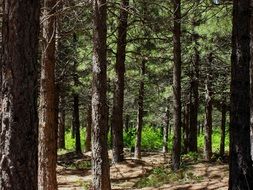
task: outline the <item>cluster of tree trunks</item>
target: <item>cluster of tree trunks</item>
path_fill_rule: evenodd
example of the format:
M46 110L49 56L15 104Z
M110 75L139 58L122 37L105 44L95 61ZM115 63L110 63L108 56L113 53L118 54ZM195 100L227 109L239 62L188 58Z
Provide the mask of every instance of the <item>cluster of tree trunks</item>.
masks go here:
M3 36L1 68L2 98L2 115L0 143L0 189L57 189L56 171L57 151L57 131L61 138L58 138L58 148L64 148L65 115L64 98L58 94L55 83L56 43L56 17L55 12L57 0L44 0L42 32L42 48L39 119L37 115L37 76L38 70L37 57L39 26L40 1L36 0L32 1L9 0L3 2ZM253 170L252 166L253 148L253 100L253 73L253 40L251 36L253 32L253 19L250 8L251 0L233 0L232 67L230 121L230 155L229 190L253 189ZM111 190L110 177L110 172L107 143L108 125L107 86L107 46L106 42L107 32L107 0L95 0L92 2L93 8L93 69L92 98L91 105L88 106L87 121L86 151L92 150L92 166L93 178L92 189ZM113 103L112 119L113 157L114 162L120 162L124 159L123 152L123 119L124 83L127 25L129 0L122 0L118 30L117 52L115 69L116 73L116 79ZM172 159L172 166L174 170L178 170L180 166L181 146L181 0L173 0L174 9L173 46L174 65L173 70L173 111L174 133ZM199 53L197 47L197 36L192 36L195 43L195 55L191 80L191 89L189 100L185 106L183 122L185 136L184 143L185 152L190 151L197 152L197 131L198 97ZM206 85L205 156L206 160L211 160L212 154L212 109L213 105L212 94L212 53L208 55ZM138 101L137 132L135 155L137 159L141 159L141 134L143 123L144 109L144 81L147 58L143 58L141 65L141 72L142 80L140 81ZM81 154L79 110L79 97L78 93L73 93L73 129L75 129L76 145L76 152ZM225 128L227 107L225 98L221 104L221 135L220 156L224 155ZM164 129L164 152L167 152L169 117L169 111L167 111L167 119ZM77 66L74 62L75 71L74 76L74 84L78 87ZM73 40L74 46L78 42L74 33ZM127 127L129 122L129 115L126 119Z

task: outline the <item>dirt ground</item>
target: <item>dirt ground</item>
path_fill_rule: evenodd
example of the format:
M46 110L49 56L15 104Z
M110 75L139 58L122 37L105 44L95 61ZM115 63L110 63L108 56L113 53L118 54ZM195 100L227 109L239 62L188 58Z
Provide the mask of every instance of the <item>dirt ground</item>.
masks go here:
M130 154L126 157L126 161L120 164L112 164L111 169L111 178L112 188L115 190L138 190L134 187L141 179L149 177L153 168L165 165L169 165L169 158L162 153L157 152L155 153L144 153L141 161L132 159ZM198 162L195 164L188 163L190 172L197 176L198 180L194 181L190 181L180 182L176 181L169 184L165 183L159 187L146 187L140 189L147 190L224 190L228 188L228 166L225 164L217 162L213 163L202 162ZM57 168L58 174L58 190L81 190L88 189L88 185L92 179L91 172L89 163L86 168L85 164L81 169L74 167L69 167L70 162L73 162L77 167L79 163L85 161L89 162L90 158L90 153L83 154L85 155L74 156L70 154L66 156L59 159L59 164Z

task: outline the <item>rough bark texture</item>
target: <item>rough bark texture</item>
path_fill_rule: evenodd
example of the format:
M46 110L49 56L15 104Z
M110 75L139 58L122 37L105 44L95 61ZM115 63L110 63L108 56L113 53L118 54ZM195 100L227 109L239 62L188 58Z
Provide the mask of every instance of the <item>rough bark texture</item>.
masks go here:
M65 105L64 98L62 97L60 97L59 104L58 122L58 148L61 149L65 149L65 108L64 103Z
M93 52L93 71L92 94L92 167L93 179L92 188L95 190L111 190L110 177L110 172L108 154L107 144L108 122L108 111L106 94L107 90L107 67L106 52L107 48L106 43L107 28L106 24L107 16L107 9L106 0L93 0L93 45L94 43Z
M174 9L174 15L173 42L173 54L174 58L173 75L173 110L174 132L173 145L172 160L172 166L174 170L178 170L180 166L181 146L181 39L180 41L181 35L181 4L181 0L175 0L173 1Z
M2 69L2 111L3 116L2 121L2 128L0 138L0 156L0 190L21 190L19 189L33 190L37 190L37 144L38 146L37 137L38 124L37 113L37 70L38 66L37 61L38 37L39 33L39 0L30 1L16 0L5 0L3 6L3 29L2 38L3 42Z
M144 106L144 86L144 78L146 71L146 60L142 60L142 64L141 69L142 81L141 79L139 89L138 106L137 122L136 131L136 137L135 152L134 157L137 159L141 159L141 146L142 132L143 124Z
M253 172L251 156L250 149L250 73L249 69L250 59L250 0L234 0L233 15L233 22L232 45L232 63L231 96L231 101L230 124L230 157L229 170L230 168L229 177L229 190L235 190L242 189L248 190L253 189Z
M115 163L122 162L124 159L124 154L123 150L124 146L123 139L123 116L124 94L124 84L125 62L125 58L127 30L127 25L128 11L127 11L129 4L129 0L121 0L121 6L120 13L118 30L117 49L115 69L116 72L115 87L113 103L112 118L112 135L113 141L112 139L113 145L113 160Z
M85 148L85 150L86 152L91 151L91 136L92 120L92 108L90 103L88 107L87 118L86 133Z
M55 91L55 64L56 60L55 55L55 50L56 46L55 41L55 35L56 27L55 16L54 16L56 0L44 0L43 19L45 19L43 22L43 28L42 55L41 81L40 88L40 105L39 134L39 151L38 182L38 188L41 190L56 190L57 188L56 170L57 154L57 129L55 113L55 102L56 98Z
M250 131L251 147L251 158L253 162L253 15L252 17L253 13L252 9L251 10L250 27L250 28L250 33L251 37L250 46L250 57L251 55L250 64ZM250 6L252 7L253 5L253 0L250 0Z
M199 83L199 67L200 57L198 49L199 44L198 43L198 36L197 34L193 34L193 40L195 44L194 47L194 57L193 62L191 79L190 84L190 94L191 92L190 99L190 104L191 102L190 109L190 120L189 139L189 151L193 152L197 152L197 133L198 117L199 97L198 89Z
M205 141L204 154L205 160L210 161L212 156L212 108L213 110L212 101L212 65L211 67L212 61L212 55L211 52L208 56L207 68L207 72L205 88L206 93L205 96Z
M225 134L226 130L225 132L226 118L226 114L227 110L226 109L226 104L224 100L221 105L221 132L220 147L220 153L219 153L221 157L223 157L225 152L225 136L226 132Z

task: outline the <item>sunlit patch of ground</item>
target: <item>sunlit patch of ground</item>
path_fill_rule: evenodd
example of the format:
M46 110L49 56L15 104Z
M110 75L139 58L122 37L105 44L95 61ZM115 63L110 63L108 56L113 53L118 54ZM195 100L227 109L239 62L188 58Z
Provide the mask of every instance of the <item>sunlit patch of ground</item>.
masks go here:
M152 186L148 187L148 186L140 188L138 189L151 190L220 190L227 189L228 177L228 166L224 164L216 162L215 163L199 162L195 164L189 163L188 162L186 167L182 170L180 174L174 175L171 171L168 175L172 175L173 179L167 181L166 177L161 179L165 180L158 187ZM118 164L111 164L111 176L112 188L116 190L117 189L136 190L139 184L144 182L144 186L145 186L145 180L152 180L153 178L157 180L155 171L159 174L161 168L161 173L169 167L169 157L165 157L163 153L155 152L157 153L144 153L142 160L137 160L133 159L131 153L127 153L125 162ZM86 153L85 155L72 156L63 157L58 160L60 164L57 169L58 171L58 189L63 190L78 190L89 189L89 185L92 179L90 167L90 153Z

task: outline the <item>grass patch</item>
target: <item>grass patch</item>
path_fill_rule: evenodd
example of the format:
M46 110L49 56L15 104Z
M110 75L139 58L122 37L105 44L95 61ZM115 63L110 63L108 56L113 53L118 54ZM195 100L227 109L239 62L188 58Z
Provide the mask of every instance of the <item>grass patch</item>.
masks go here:
M199 182L204 179L202 178L204 177L194 175L191 171L188 171L189 168L185 167L176 172L175 172L168 168L162 167L157 167L152 170L149 176L143 178L139 181L137 182L135 186L136 188L153 187L159 187L165 184L171 183L172 184L176 182L180 184L185 184L195 182Z

